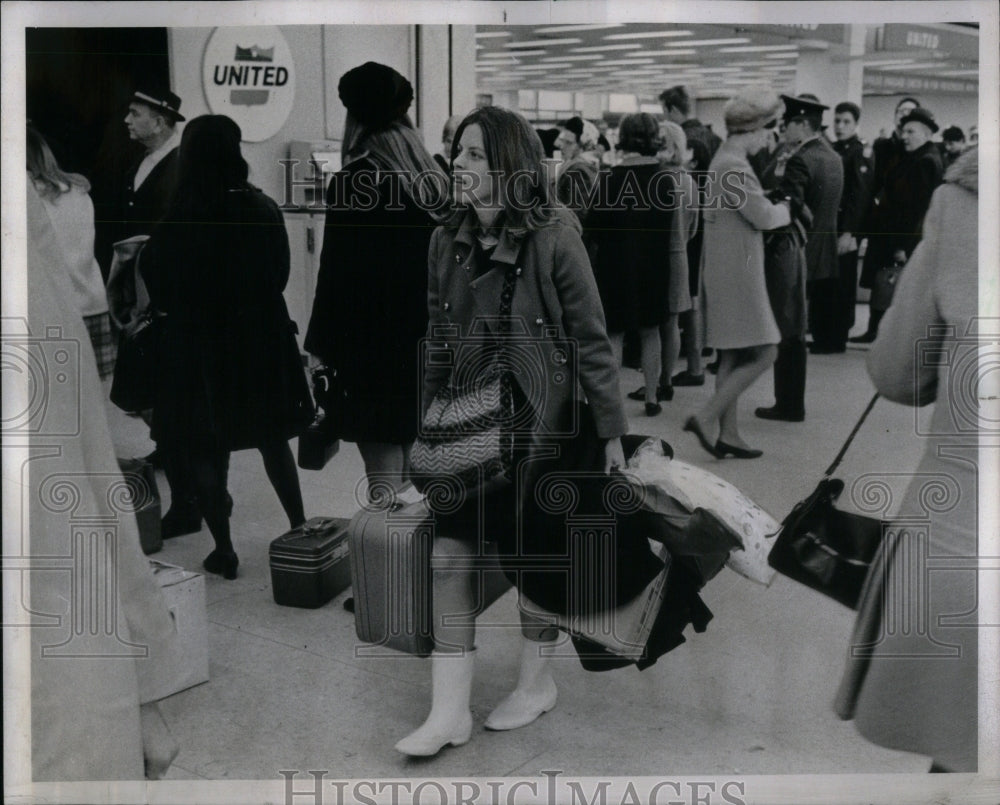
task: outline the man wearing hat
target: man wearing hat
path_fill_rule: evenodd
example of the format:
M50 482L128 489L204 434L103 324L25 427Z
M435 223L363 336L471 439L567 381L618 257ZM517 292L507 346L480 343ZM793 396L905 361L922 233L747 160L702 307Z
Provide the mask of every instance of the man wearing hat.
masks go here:
M921 226L933 192L942 180L944 169L938 146L930 139L938 129L933 113L917 106L900 120L900 138L903 145L903 157L886 173L883 186L874 199L868 225L868 245L864 260L860 285L874 290L870 303L870 314L867 333L849 340L856 343L871 343L876 337L879 323L891 299L891 291L884 293L883 283L877 282L880 274L890 267L901 267L909 258L921 237Z
M131 167L127 174L124 203L124 231L121 237L125 238L140 234L149 234L157 221L162 217L174 187L177 150L180 140L175 123L186 120L179 112L181 102L178 96L165 88L141 87L134 92L124 120L131 140L141 143L146 148L143 157Z
M808 98L781 95L785 105L785 140L794 150L786 163L778 187L779 194L791 198L793 210L803 204L811 212L812 220L806 229L807 239L805 250L809 306L808 317L814 334L824 339L830 327L839 269L837 247L837 213L843 186L843 168L841 160L822 134L822 114L829 107ZM775 406L756 408L756 416L765 419L798 422L804 420L804 413L807 346L800 334L783 337L778 349L778 357L774 365Z
M186 120L179 112L181 99L168 89L157 87L139 87L133 94L124 120L131 140L141 143L146 148L143 156L131 166L126 175L122 211L121 239L149 234L165 213L176 183L176 167L180 136L175 123ZM165 539L199 531L202 517L187 478L181 476L169 467L165 467L171 494L171 505L161 522L161 536ZM157 448L145 458L156 466L162 466L161 454Z
M946 170L964 152L966 144L965 139L965 135L960 127L952 125L942 131L942 157Z

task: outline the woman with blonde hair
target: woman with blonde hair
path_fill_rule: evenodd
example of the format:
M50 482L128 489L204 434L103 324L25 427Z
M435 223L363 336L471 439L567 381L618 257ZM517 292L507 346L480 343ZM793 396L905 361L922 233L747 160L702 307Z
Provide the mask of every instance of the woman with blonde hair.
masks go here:
M356 442L364 462L370 498L399 491L407 480L408 451L417 432L419 375L418 346L426 331L427 251L431 235L447 199L448 180L422 142L406 112L414 98L410 81L389 66L368 62L343 74L337 90L347 110L343 142L344 168L332 177L328 190L324 240L313 308L304 347L336 373L344 393L341 438Z
M96 357L99 377L104 380L113 374L117 351L111 328L108 303L103 279L94 252L95 233L94 208L89 195L90 185L84 176L62 170L44 137L30 124L27 128L26 153L28 175L53 225L53 230L68 269L74 296L72 302L84 319Z
M780 335L765 286L763 232L790 223L790 210L785 202L774 204L765 196L749 160L773 141L773 131L783 106L779 97L767 88L753 88L731 99L723 109L728 136L710 164L702 259L702 303L707 345L719 351L719 365L714 396L695 414L687 418L683 429L694 434L703 448L714 457L758 458L763 451L749 448L738 432L738 403L740 395L775 362ZM711 442L708 431L717 423L719 428L717 442Z

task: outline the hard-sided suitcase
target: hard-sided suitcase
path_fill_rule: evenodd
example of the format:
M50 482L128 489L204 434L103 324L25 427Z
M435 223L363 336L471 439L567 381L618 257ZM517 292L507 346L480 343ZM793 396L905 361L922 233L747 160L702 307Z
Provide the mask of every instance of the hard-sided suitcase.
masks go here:
M432 571L433 540L438 530L434 515L423 500L393 510L362 510L355 515L350 526L350 561L355 610L356 631L359 639L367 643L420 656L427 656L433 648ZM488 548L470 564L482 569L479 605L484 610L512 586L503 575L494 551Z
M118 462L125 482L129 490L129 501L136 517L141 547L144 554L148 555L161 551L163 544L161 533L161 503L154 469L150 463L139 458L127 459L119 458Z
M273 598L278 605L306 608L318 608L327 603L350 585L350 575L348 527L348 519L328 517L316 517L309 520L302 526L292 530L272 541L269 553Z

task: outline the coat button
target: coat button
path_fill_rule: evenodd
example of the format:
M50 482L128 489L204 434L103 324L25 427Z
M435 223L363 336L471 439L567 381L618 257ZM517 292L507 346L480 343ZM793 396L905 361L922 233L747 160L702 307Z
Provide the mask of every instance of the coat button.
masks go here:
M443 310L447 312L451 309L450 303L446 302L443 305Z
M515 275L517 276L521 276L522 274L522 269L521 267L517 267L515 271Z
M539 317L540 318L536 318L535 323L540 326L544 324L544 322L543 318Z

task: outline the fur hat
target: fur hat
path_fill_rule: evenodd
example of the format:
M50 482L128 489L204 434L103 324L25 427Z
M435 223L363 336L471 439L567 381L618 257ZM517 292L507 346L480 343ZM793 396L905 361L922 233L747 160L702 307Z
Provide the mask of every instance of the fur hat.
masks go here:
M374 129L383 128L406 114L414 98L412 85L407 79L391 67L373 62L367 62L343 74L338 85L339 97L353 117L364 126Z
M591 122L577 116L560 123L560 126L575 135L577 141L584 150L593 149L597 144L600 134L596 126Z
M776 120L783 108L782 100L767 87L749 88L728 101L724 108L724 118L727 131L731 134L755 131Z
M932 133L938 131L939 127L934 118L933 113L928 110L921 107L916 107L907 114L900 122L900 128L911 122L918 122L926 126Z

